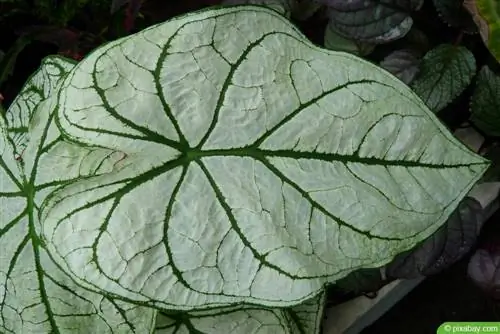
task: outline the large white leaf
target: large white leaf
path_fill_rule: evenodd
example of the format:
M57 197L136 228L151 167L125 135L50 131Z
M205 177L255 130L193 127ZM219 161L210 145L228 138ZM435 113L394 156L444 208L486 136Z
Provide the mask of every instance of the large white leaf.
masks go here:
M74 65L64 59L57 57L45 59L40 69L32 76L7 112L8 128L2 118L0 126L0 298L0 332L5 333L149 333L154 326L155 310L139 307L82 289L52 261L39 235L38 208L46 193L67 181L80 177L78 162L97 162L100 157L86 154L96 150L86 149L70 150L71 146L61 141L59 130L49 120L56 101L54 97L61 79ZM51 152L53 162L58 164L58 173L37 168L39 162L44 160L47 152ZM28 136L27 129L31 119L37 127ZM106 164L103 159L101 168L106 171Z
M150 305L174 309L199 309L245 302L267 306L291 306L314 296L326 285L360 268L386 265L396 254L411 248L439 228L489 164L457 141L410 89L387 72L355 56L316 48L280 14L262 7L244 6L209 10L187 15L103 46L83 60L67 76L59 93L57 122L65 137L86 147L100 146L123 156L111 172L71 182L50 195L40 210L45 242L56 262L80 284ZM45 168L59 171L49 152Z

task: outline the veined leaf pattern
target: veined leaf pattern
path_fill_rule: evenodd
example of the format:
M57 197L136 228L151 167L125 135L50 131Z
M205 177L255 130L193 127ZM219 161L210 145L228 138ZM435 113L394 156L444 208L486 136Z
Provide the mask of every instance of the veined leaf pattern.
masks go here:
M45 195L67 181L81 177L83 170L90 172L92 163L99 161L101 167L94 169L95 173L109 170L112 155L107 156L104 149L84 149L72 150L70 144L62 142L60 134L51 119L56 105L56 94L62 78L75 66L70 62L58 57L44 59L42 66L29 80L6 114L7 123L0 121L0 325L0 332L5 333L149 333L154 328L156 311L116 300L105 294L97 294L79 287L50 257L39 234L38 209ZM38 169L39 163L43 160L50 151L52 162L58 164L58 174L48 170ZM27 136L29 126L35 127Z
M66 139L80 144L83 150L95 146L122 156L110 171L71 181L48 196L41 208L43 239L56 263L81 285L152 306L180 310L197 310L246 302L269 307L293 306L314 296L326 285L360 268L380 266L429 236L441 226L489 164L456 140L409 88L387 72L355 56L315 47L281 15L264 7L242 6L206 10L178 18L100 47L68 73L59 91L56 123ZM59 171L49 151L43 168Z
M319 333L323 316L323 310L325 302L326 293L322 292L317 296L301 304L290 308L276 309L269 309L254 307L246 307L235 310L230 310L201 311L185 313L183 312L178 315L159 314L155 334L171 334L192 333L207 334L230 333L261 333L308 334Z

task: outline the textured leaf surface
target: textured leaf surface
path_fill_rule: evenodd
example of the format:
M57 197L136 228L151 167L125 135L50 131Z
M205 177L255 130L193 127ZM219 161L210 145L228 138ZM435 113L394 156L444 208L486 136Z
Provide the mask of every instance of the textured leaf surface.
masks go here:
M500 62L500 3L496 0L464 0L464 6L471 14L475 22L478 27L483 40L494 57Z
M355 0L351 1L339 0L320 0L329 7L329 16L334 27L339 33L349 38L375 43L386 43L401 38L406 35L411 28L413 23L411 16L411 11L418 10L423 3L423 0L387 0L383 1L367 0Z
M246 302L270 306L293 306L317 294L325 283L332 282L357 269L382 265L428 236L440 226L488 166L487 161L471 152L454 138L406 85L376 66L354 56L316 48L281 15L264 7L240 6L187 15L103 46L77 65L65 78L58 100L57 121L65 136L85 147L101 147L123 156L111 172L69 183L49 196L42 207L43 234L52 255L65 271L83 285L153 305L176 309L192 309ZM50 153L43 168L59 173Z
M410 84L413 79L418 72L419 68L420 60L416 51L411 49L403 49L401 50L397 50L388 55L380 64L381 67L384 68L397 77L406 84Z
M342 51L351 53L355 55L363 56L367 55L373 51L375 45L370 43L356 41L351 39L346 38L342 36L336 32L331 21L329 21L325 29L324 40L324 44L325 48L335 51Z
M442 44L429 51L424 57L421 63L420 71L411 84L414 91L418 94L431 110L435 112L439 111L455 99L470 83L476 71L476 63L473 55L466 47L446 44Z
M187 313L183 313L179 316L171 315L159 314L155 334L178 334L182 333L217 334L222 333L241 334L254 333L265 334L269 333L278 334L313 334L320 333L321 322L323 317L323 311L326 293L323 292L317 296L298 305L290 308L274 309L262 309L247 307L237 310L204 312L202 311Z
M478 74L476 85L471 101L471 121L486 134L493 136L500 136L500 77L494 73L485 65Z
M82 163L89 160L84 150L78 149L73 157L68 156L70 146L61 142L58 130L48 120L54 99L50 98L63 75L74 65L60 58L50 58L45 60L40 70L32 76L7 113L9 124L8 133L5 122L1 121L0 152L0 322L0 333L149 333L156 313L152 310L131 305L82 289L52 261L39 235L38 208L46 193L63 181L79 177L78 158ZM59 175L43 169L36 171L39 162L49 150L53 153L53 158L59 166ZM41 131L33 131L30 140L33 145L27 148L27 128L35 108Z

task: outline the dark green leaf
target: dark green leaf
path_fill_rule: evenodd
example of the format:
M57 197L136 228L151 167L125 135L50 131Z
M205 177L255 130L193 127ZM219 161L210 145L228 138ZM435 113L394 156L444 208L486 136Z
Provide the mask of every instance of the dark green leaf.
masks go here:
M486 66L484 66L479 73L475 90L472 97L471 104L471 121L481 130L486 134L493 136L500 136L500 76L496 75Z
M419 95L429 108L435 112L439 111L455 99L470 83L476 71L476 64L474 56L468 49L462 46L456 46L448 44L442 44L429 51L424 57L421 64L420 70L411 85L414 91Z

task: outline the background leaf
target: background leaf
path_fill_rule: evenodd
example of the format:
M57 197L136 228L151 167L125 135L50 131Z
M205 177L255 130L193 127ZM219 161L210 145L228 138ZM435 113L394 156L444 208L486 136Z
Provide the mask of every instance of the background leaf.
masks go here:
M110 11L112 15L119 10L119 9L125 5L127 5L125 12L124 20L123 25L125 32L130 32L133 28L135 24L135 21L138 15L143 4L144 0L112 0Z
M18 56L30 42L29 38L22 36L20 36L12 46L3 56L0 62L0 88L7 79L13 72L16 62Z
M378 291L382 286L386 283L381 274L381 270L378 268L368 268L366 269L361 269L353 272L348 275L335 283L335 289L340 289L341 291L354 293L355 295L359 295L363 293L369 293Z
M333 27L331 20L330 20L327 25L325 29L324 40L324 47L331 50L338 51L342 51L354 54L360 56L365 56L371 53L375 47L375 44L361 42L341 36Z
M448 268L468 253L475 244L483 221L482 215L483 211L479 202L471 197L466 197L460 204L443 226L430 237L419 245L413 250L400 254L387 266L386 271L388 277L408 279L424 276L434 275Z
M479 73L477 77L476 86L471 101L471 122L487 135L496 136L500 136L500 76L495 74L486 66L484 66Z
M418 52L414 50L410 49L403 49L401 50L396 50L390 54L380 62L380 66L388 71L397 77L406 84L410 84L415 76L419 70L420 61Z
M408 47L415 50L418 54L420 59L420 54L424 54L430 50L431 46L430 47L430 42L428 38L425 33L413 26L409 33L405 36L405 38L408 44Z
M350 1L340 0L320 0L329 7L328 11L333 27L344 37L372 43L386 43L401 38L406 35L411 28L413 23L411 16L411 12L420 8L423 4L423 0L386 0L382 1L370 0L354 0Z
M300 21L304 21L308 19L314 15L322 6L320 0L295 0L296 3L292 12L292 18Z
M442 44L429 51L423 58L421 63L419 72L411 84L412 89L417 93L432 111L437 112L454 100L457 96L461 94L470 83L476 71L476 64L474 56L466 47L447 44Z
M280 13L286 17L290 18L292 13L295 9L297 5L297 0L223 0L221 4L228 5L249 4L258 5L262 5L272 9Z
M0 248L2 252L0 259L0 332L5 333L80 333L113 333L117 330L124 333L147 333L153 328L156 311L116 300L107 295L84 290L79 286L53 262L39 233L38 209L48 191L70 179L80 176L78 162L85 163L92 159L91 149L83 156L74 155L70 160L71 146L62 143L58 130L48 121L56 105L54 93L67 72L74 67L73 63L58 57L52 57L44 60L40 69L32 75L7 112L6 118L12 122L7 126L0 118L0 204ZM57 175L38 168L38 164L51 149L56 150L57 159L64 173ZM35 127L28 136L27 132L30 124ZM102 159L103 167L109 166Z
M463 6L464 0L433 0L433 3L441 18L449 25L456 28L459 28L463 31L469 33L477 33L478 30L476 25L470 14Z
M410 249L437 230L488 167L489 162L466 148L449 132L409 87L380 67L352 55L316 47L285 17L262 6L236 6L202 11L172 20L128 37L104 45L82 61L66 77L58 95L58 125L65 137L81 145L83 151L96 147L125 154L111 172L67 182L44 200L40 215L47 247L60 266L82 286L108 292L152 306L178 310L195 310L245 303L276 307L293 306L316 295L327 285L359 269L385 265L398 253ZM60 155L50 151L43 168L58 175ZM90 175L88 166L82 165L82 175ZM86 231L75 230L82 223Z
M319 334L322 320L326 294L323 292L317 296L306 301L296 306L288 308L281 308L272 309L249 307L244 306L235 310L218 310L192 312L175 314L171 314L159 313L155 334L178 334L182 333L213 334L227 333L236 334L261 333L290 334Z
M465 0L464 3L465 8L472 14L473 19L478 27L483 40L494 57L500 62L500 6L497 0Z
M110 13L113 14L119 10L122 7L127 4L131 1L138 1L136 0L112 0L111 3L110 9Z
M468 265L467 272L468 275L475 284L492 297L496 299L500 299L500 252L496 250L478 249L471 258Z

